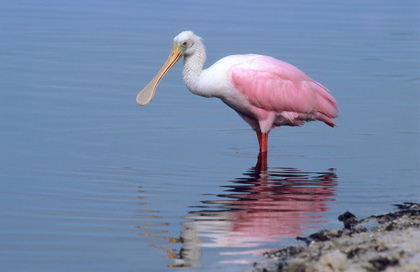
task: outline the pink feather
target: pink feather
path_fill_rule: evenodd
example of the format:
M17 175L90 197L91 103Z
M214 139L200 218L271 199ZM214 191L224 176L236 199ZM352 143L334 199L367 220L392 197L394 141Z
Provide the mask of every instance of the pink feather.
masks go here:
M231 77L232 83L235 89L244 95L249 102L250 112L257 113L254 117L260 122L265 119L271 114L275 115L271 124L264 124L269 126L268 131L275 127L282 125L297 126L302 125L304 121L313 121L317 120L325 122L328 126L336 126L332 119L338 116L338 109L336 100L330 95L327 88L311 79L305 74L294 66L282 61L266 56L255 56L251 61L235 66L231 71Z

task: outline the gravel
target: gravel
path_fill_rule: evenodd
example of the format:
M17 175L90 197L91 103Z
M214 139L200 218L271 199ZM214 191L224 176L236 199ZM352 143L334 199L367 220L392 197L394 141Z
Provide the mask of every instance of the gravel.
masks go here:
M323 230L305 237L297 237L297 239L306 242L306 246L293 246L278 250L264 253L265 260L254 264L252 272L272 272L276 271L299 272L331 272L335 271L374 272L378 271L395 272L420 272L420 203L405 202L407 203L395 205L398 210L382 215L370 216L360 220L349 211L339 216L338 220L344 223L343 229L337 230Z

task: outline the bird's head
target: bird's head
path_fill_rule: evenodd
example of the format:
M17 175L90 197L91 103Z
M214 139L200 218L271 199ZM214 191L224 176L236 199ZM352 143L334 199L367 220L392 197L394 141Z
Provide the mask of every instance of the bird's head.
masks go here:
M174 45L177 45L179 49L183 52L183 55L191 55L195 52L195 48L196 48L194 45L199 42L201 43L202 42L202 38L196 35L191 31L185 31L183 32L182 32L174 38Z
M145 105L149 103L153 97L157 87L160 81L163 77L175 64L183 55L187 56L192 54L196 51L194 46L197 42L201 42L202 39L191 31L184 31L175 37L172 49L166 61L162 67L156 75L150 82L137 96L136 100L139 105Z

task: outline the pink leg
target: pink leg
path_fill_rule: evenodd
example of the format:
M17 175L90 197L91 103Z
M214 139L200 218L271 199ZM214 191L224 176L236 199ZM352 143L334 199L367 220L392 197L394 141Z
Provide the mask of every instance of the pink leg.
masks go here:
M268 150L268 133L262 133L262 137L261 146L261 152L267 152Z
M257 136L260 149L261 151L262 136L262 135L261 131L256 131Z
M260 131L256 131L257 136L259 144L260 150L260 152L267 152L268 150L268 133L263 133Z
M258 156L258 160L256 166L256 170L259 171L267 171L268 167L267 158L267 152L260 152Z

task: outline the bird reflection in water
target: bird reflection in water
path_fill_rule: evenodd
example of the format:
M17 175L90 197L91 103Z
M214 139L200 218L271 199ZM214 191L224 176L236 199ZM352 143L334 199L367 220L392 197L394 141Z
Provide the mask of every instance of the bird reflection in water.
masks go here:
M328 210L327 202L334 200L337 177L333 169L323 172L304 172L294 168L272 168L261 170L261 164L259 162L241 177L234 180L223 186L223 193L216 196L205 195L213 200L203 200L201 206L192 206L188 216L183 217L187 220L182 223L184 229L179 240L182 243L180 253L173 252L168 256L175 261L170 267L199 267L203 247L221 247L231 251L222 254L240 255L258 254L271 248L260 249L266 244L279 241L283 238L302 235L302 229L315 228L321 223L326 221L321 213ZM251 250L244 252L239 252L232 248L246 248ZM237 258L229 262L244 262L236 257L232 258ZM164 252L169 253L168 248Z

